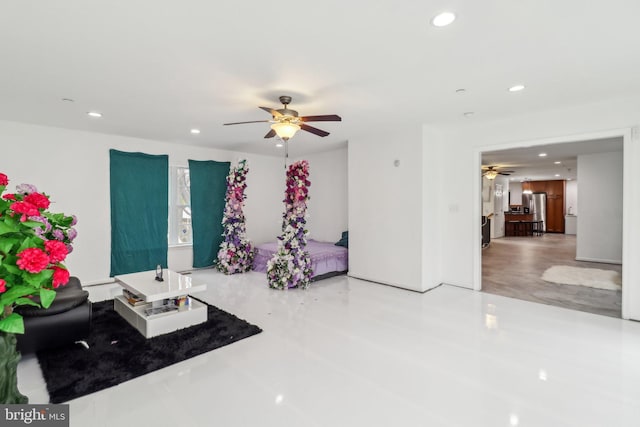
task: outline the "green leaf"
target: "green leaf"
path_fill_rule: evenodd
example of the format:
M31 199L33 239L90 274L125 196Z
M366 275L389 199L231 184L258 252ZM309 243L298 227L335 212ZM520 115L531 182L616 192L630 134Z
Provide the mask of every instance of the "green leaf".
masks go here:
M32 306L41 307L42 306L38 303L29 298L19 298L15 300L14 305L18 306L23 305L28 305Z
M35 274L27 274L31 277L24 277L26 282L33 285L40 287L44 283L49 282L53 275L53 270L49 269L45 269L40 272Z
M26 235L23 241L18 249L18 253L28 248L41 248L41 250L44 246L44 240L34 235Z
M16 230L15 226L13 226L9 224L8 225L5 217L5 220L1 221L0 222L0 235L8 233L15 232Z
M16 285L7 290L5 293L0 294L0 305L5 306L13 304L17 300L22 297L30 295L37 294L38 288L33 286L25 285Z
M7 238L2 238L0 241L0 252L7 253L9 252L12 247L20 242L20 240L16 238L12 238L6 237Z
M40 297L41 303L43 308L47 308L51 305L54 300L56 296L56 292L53 290L42 288L40 290Z
M19 222L19 216L13 217L15 216L6 216L2 217L4 218L2 222L7 226L12 228L14 230L18 229L20 225Z
M10 263L10 262L7 262L3 263L3 265L6 270L12 274L18 275L22 275L23 271L19 269L20 268L13 264ZM7 261L9 261L8 258Z
M44 224L38 221L27 220L27 221L22 222L23 225L31 228L40 227L44 227Z
M24 334L24 324L22 316L16 313L12 313L12 314L3 319L0 320L0 331L11 333L15 333Z

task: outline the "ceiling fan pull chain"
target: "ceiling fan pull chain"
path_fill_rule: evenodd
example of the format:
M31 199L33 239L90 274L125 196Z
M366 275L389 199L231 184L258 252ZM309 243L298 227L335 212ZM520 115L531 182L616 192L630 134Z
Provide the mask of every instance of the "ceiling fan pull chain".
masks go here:
M288 156L289 158L288 151L288 140L285 140L285 158L284 165L285 171L287 170Z

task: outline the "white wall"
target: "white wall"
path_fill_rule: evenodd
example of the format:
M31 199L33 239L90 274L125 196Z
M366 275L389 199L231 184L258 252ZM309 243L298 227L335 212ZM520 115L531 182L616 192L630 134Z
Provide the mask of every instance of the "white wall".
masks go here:
M489 217L490 223L490 238L504 237L504 212L507 208L507 193L509 186L509 180L502 176L498 176L492 180L482 177L482 216ZM497 191L498 185L502 187L502 194L498 197Z
M481 165L481 152L488 151L624 135L624 229L625 235L623 257L623 317L640 319L640 266L634 261L640 258L640 224L630 219L640 208L640 168L635 167L640 161L640 152L637 127L640 122L640 104L635 100L617 100L513 117L495 121L440 128L441 139L431 142L439 145L438 149L440 156L435 163L455 164L461 174L449 175L440 181L441 191L435 192L440 196L432 202L448 212L440 218L440 232L425 232L424 237L439 247L440 252L442 281L474 289L481 289L481 263L480 224L477 219L480 215L480 176L476 173Z
M504 236L505 232L505 221L504 212L509 210L508 204L509 178L499 175L494 179L493 188L493 207L491 221L491 238L499 238ZM502 186L502 192L501 196L498 196L498 185Z
M488 216L494 212L494 200L495 196L494 189L494 180L490 180L485 177L482 177L482 216Z
M509 188L510 194L510 204L513 205L522 205L522 183L520 182L510 182Z
M107 280L109 276L110 254L109 148L125 151L140 151L152 154L168 154L170 165L187 165L188 159L226 161L234 162L242 158L248 159L250 170L247 179L247 189L246 216L248 237L256 243L271 241L280 233L284 184L284 176L281 159L272 157L110 135L0 121L0 144L2 148L0 171L7 174L11 181L7 189L11 190L19 183L32 183L52 197L52 211L78 215L79 221L77 227L79 235L75 242L74 249L66 264L72 274L79 277L85 284ZM176 270L191 269L192 254L190 247L170 248L168 256L169 267Z
M437 178L447 176L448 168L443 162L439 161L443 156L443 135L441 131L423 124L422 133L422 157L421 161L422 175L422 234L415 237L421 240L422 255L421 270L421 290L425 291L435 287L442 283L441 269L442 261L439 243L445 238L441 224L443 215L457 215L460 209L458 204L439 205L439 201L445 199L445 194L452 191L447 185L443 185L446 180ZM479 197L476 203L481 203Z
M309 161L311 187L309 188L310 199L308 205L308 215L307 227L310 239L329 242L337 242L341 237L341 232L348 230L348 196L347 173L347 148L308 155L301 158Z
M377 133L367 136L359 136L349 139L348 154L349 242L350 246L349 275L414 290L422 290L422 242L421 238L423 221L422 210L423 191L422 148L422 130L420 126L404 128L401 132ZM438 224L430 223L425 225L437 230Z
M600 262L622 263L622 225L623 155L622 151L578 156L578 179L581 184L578 190L579 209L581 214L577 217L577 224L579 232L577 236L576 255L576 260Z
M571 181L565 181L565 206L566 214L578 215L578 180L573 180Z

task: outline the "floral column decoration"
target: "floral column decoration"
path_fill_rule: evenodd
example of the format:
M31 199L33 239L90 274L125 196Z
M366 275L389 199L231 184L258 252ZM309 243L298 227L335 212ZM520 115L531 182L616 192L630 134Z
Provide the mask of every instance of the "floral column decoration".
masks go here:
M278 250L267 264L267 275L269 286L275 289L285 289L297 287L305 288L309 286L312 273L309 253L305 251L307 230L305 229L306 219L307 201L309 200L308 189L311 183L308 179L309 175L309 165L305 159L294 163L288 168L284 203L285 203L285 211L283 217L283 234L278 237Z
M48 308L57 294L54 289L67 284L70 276L63 262L72 250L71 242L75 239L77 232L73 227L76 223L76 216L67 216L61 213L48 213L50 203L49 196L39 192L33 185L21 184L16 187L16 192L3 194L0 200L0 403L25 403L28 399L17 390L16 369L20 356L16 349L16 334L24 334L24 323L22 317L14 311L15 307L26 305ZM0 173L0 194L4 193L9 181L5 174ZM32 298L38 296L39 301Z
M246 177L249 169L246 160L241 160L238 165L231 169L227 178L226 204L222 222L223 228L223 238L215 265L218 270L226 274L242 273L251 270L254 252L252 244L246 237L246 228L243 208L245 199Z

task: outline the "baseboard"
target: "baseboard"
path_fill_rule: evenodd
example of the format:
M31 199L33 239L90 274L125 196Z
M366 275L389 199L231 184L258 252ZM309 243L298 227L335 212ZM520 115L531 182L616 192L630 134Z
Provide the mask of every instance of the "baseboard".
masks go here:
M406 290L414 292L423 293L427 290L421 290L401 285L394 283L387 282L376 279L369 278L365 276L359 275L355 275L348 271L347 276L350 277L369 282L378 284Z
M622 261L620 260L614 260L600 259L592 258L580 257L576 257L575 260L577 261L594 262L598 263L615 264L622 265Z
M442 282L441 285L446 285L469 290L474 290L473 286L471 285L460 283L452 282L444 281L446 282Z
M107 279L103 279L91 281L86 281L88 282L83 281L81 282L83 287L91 286L95 286L109 284L115 283L115 279L113 278L109 278Z

